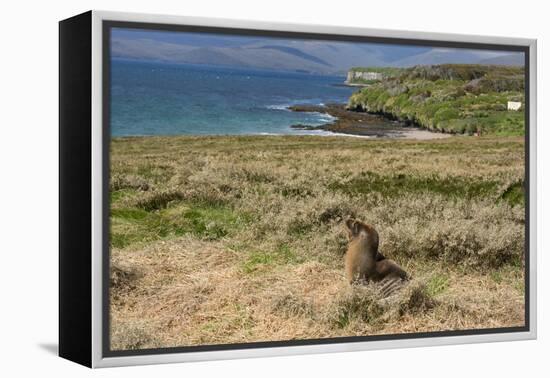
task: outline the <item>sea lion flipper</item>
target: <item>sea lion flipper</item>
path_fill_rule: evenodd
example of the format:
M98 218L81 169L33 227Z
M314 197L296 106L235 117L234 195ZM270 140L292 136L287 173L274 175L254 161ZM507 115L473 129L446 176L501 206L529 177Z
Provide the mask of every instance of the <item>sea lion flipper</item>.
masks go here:
M394 277L390 278L388 277L381 281L381 286L379 290L381 294L384 298L388 297L394 294L401 289L404 285L404 281L398 277Z

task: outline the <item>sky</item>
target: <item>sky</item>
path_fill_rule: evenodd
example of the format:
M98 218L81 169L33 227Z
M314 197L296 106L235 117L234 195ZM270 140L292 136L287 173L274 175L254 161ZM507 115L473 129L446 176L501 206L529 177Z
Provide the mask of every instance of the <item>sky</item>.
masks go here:
M523 65L523 53L502 51L387 44L271 37L187 32L155 31L140 29L131 29L113 28L111 34L111 53L113 57L167 62L172 63L185 63L243 67L277 70L309 72L321 74L343 74L352 67L388 66L399 67L407 67L422 64L465 63Z

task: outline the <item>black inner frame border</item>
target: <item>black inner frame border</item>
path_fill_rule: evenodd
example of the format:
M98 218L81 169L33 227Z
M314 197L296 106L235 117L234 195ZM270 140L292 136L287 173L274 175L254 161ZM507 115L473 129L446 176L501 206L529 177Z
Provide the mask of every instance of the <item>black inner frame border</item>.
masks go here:
M102 156L103 181L102 192L102 241L102 357L115 357L198 352L315 345L373 341L398 340L506 333L530 332L530 241L529 233L530 217L530 171L529 167L530 129L530 59L529 46L436 40L428 40L408 38L378 37L301 32L279 31L219 27L104 20L102 24ZM111 28L122 28L155 31L182 32L194 32L243 36L254 36L333 41L456 48L524 52L525 86L525 152L525 177L524 184L525 206L524 254L525 258L524 270L525 288L524 298L525 322L524 326L514 327L457 330L378 335L336 337L330 338L272 341L228 344L216 344L129 350L110 350L110 300L109 296L110 278L110 249L109 245L110 213L109 183L110 177L110 116L111 52Z

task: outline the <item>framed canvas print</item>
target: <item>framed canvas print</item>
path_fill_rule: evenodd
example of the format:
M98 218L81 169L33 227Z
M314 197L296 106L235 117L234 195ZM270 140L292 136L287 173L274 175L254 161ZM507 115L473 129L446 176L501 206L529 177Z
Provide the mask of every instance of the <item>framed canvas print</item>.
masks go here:
M427 33L91 11L60 22L60 299L59 355L89 367L97 367L527 339L536 338L536 142L536 41L527 39Z

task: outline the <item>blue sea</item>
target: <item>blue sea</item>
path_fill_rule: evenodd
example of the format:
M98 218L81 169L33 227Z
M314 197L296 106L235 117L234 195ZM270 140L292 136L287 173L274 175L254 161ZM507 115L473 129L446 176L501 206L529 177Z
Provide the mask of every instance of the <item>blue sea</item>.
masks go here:
M111 65L111 136L163 135L291 134L320 134L329 132L296 130L289 128L294 124L320 125L333 119L329 114L292 112L286 107L296 104L346 103L354 88L342 86L345 77L234 68L222 68L213 66L160 63L113 59Z

